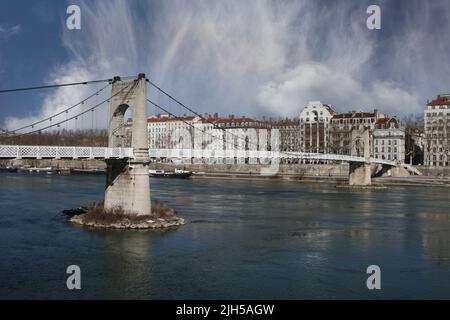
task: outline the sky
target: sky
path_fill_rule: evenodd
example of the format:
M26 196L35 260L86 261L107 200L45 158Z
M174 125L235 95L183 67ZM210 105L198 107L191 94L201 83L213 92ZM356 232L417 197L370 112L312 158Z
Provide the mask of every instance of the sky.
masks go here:
M147 77L187 105L202 113L259 117L297 117L310 100L331 104L337 112L378 109L393 116L401 117L422 112L427 101L439 94L450 92L450 64L448 60L450 49L450 0L335 0L297 0L293 1L273 0L167 0L161 1L125 0L67 1L43 0L1 0L0 5L0 89L66 82L92 80L146 73ZM0 94L0 126L11 130L52 115L78 102L100 87L95 85ZM381 30L368 30L366 8L373 3L381 7ZM67 30L67 6L77 4L81 10L81 30ZM106 126L109 111L104 107L96 112L92 119L80 119L78 126ZM185 112L151 89L148 96L178 114ZM106 91L89 103L95 104L111 92ZM160 113L149 106L149 114ZM86 106L73 109L75 113Z

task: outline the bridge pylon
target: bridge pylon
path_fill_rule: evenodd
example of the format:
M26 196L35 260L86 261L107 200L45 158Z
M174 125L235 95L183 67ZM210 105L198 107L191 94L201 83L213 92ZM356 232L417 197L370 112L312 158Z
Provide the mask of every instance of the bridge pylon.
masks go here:
M351 156L359 156L360 148L363 147L363 155L365 159L365 162L349 162L349 186L371 186L371 174L370 151L370 128L364 128L362 132L353 130L352 135Z
M115 77L112 84L112 95L110 107L109 135L108 144L109 148L119 147L123 147L125 133L124 120L125 112L130 108L133 113L133 120L131 146L133 149L134 157L125 160L113 159L106 160L107 166L107 172L104 207L106 211L113 211L119 208L123 210L125 214L134 215L151 215L150 184L148 169L149 162L147 118L147 87L145 74L139 74L138 79L122 81L119 77Z

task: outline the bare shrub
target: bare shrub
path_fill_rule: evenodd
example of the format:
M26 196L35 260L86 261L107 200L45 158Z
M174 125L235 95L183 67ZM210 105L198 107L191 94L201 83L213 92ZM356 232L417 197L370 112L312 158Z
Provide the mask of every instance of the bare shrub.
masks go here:
M125 221L135 224L143 223L149 220L154 220L159 218L166 219L175 217L177 214L176 210L168 207L161 203L156 200L152 205L152 211L151 215L138 215L126 214L123 209L119 207L109 211L105 211L103 203L97 204L92 204L86 211L82 218L83 223L94 223L108 225Z

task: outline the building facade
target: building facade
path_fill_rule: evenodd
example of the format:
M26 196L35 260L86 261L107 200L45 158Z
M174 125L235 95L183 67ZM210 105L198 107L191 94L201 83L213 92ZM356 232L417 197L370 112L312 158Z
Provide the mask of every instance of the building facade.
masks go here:
M331 122L330 139L331 143L329 149L330 153L347 155L351 155L352 151L352 136L355 136L355 132L361 132L366 128L370 129L372 133L376 123L381 119L387 118L387 116L381 113L376 109L372 112L358 112L354 111L346 113L336 114L332 117ZM371 145L369 149L373 150Z
M423 128L413 127L407 127L405 130L405 163L412 165L424 165L424 152L425 134Z
M450 134L450 94L445 95L438 95L437 98L427 103L426 109L424 113L425 134L424 155L424 164L432 166L450 166Z
M372 134L373 140L373 158L394 161L399 161L404 164L405 158L405 131L396 118L381 118L375 123L375 127Z
M285 120L275 121L271 122L271 129L274 130L278 129L278 134L279 140L278 147L278 151L293 152L301 152L301 142L300 119L283 119Z
M311 153L328 153L330 149L330 136L331 120L335 112L329 105L323 104L319 101L311 101L302 111L299 118L300 122L300 136L299 141L300 147L300 151Z
M330 106L317 101L311 101L303 110L298 119L270 120L231 116L225 117L219 117L217 113L213 115L175 117L168 115L155 115L148 117L149 148L158 150L165 149L187 149L231 152L234 156L227 156L223 159L216 157L212 159L202 159L197 156L191 161L211 163L224 163L228 161L232 163L257 163L261 160L250 157L246 151L268 151L322 153L350 155L361 155L364 148L359 141L367 129L370 133L370 146L371 156L381 159L405 162L405 130L400 125L396 118L390 118L376 110L372 112L353 112L338 114ZM129 130L133 123L127 122L124 127ZM131 142L131 137L128 133L127 137Z

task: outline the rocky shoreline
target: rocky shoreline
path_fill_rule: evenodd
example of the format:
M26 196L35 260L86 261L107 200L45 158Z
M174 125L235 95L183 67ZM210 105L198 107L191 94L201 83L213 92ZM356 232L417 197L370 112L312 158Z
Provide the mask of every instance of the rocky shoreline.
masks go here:
M95 221L89 221L87 222L83 219L86 214L82 214L71 217L69 220L72 223L79 225L96 228L113 229L149 229L153 230L160 229L166 229L175 228L186 224L186 219L179 217L175 217L168 219L158 218L155 220L150 219L146 221L138 222L134 222L127 218L124 218L118 221L111 223L106 223Z
M176 210L168 207L158 202L152 203L152 214L143 216L126 214L119 208L110 211L106 211L103 206L103 203L98 204L94 204L89 207L81 207L69 210L64 210L63 212L68 218L68 222L75 224L93 228L112 229L127 229L150 230L163 230L176 228L185 224L188 222L183 218L178 216Z

